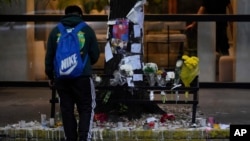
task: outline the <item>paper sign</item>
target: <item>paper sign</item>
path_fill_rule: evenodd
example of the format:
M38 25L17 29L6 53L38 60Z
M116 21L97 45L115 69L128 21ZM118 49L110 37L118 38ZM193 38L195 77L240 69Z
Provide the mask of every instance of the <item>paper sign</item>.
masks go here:
M107 42L105 48L105 61L107 62L111 59L113 58L112 50L109 42Z
M134 74L133 77L133 81L143 81L143 74Z
M135 43L131 45L131 52L134 53L141 53L141 44L139 43Z
M134 36L135 38L140 37L141 37L141 29L139 25L135 25L133 26L134 32Z

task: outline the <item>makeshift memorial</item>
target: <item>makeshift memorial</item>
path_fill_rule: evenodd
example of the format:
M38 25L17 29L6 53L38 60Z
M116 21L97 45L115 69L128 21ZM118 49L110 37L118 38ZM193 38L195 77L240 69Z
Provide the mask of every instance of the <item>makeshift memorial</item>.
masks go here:
M111 79L111 85L115 86L119 84L120 85L124 85L127 81L128 85L129 86L133 86L133 74L134 74L132 65L131 65L128 63L126 63L127 60L126 59L122 59L119 64L118 69L119 70L115 70L113 74L114 75L114 79Z

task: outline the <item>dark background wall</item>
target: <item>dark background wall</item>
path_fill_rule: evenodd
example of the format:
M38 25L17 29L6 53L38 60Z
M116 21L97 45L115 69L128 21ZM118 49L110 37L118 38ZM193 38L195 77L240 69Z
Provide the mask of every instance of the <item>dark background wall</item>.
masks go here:
M192 14L197 12L199 7L201 3L201 0L176 0L177 2L177 14ZM168 14L168 0L147 0L148 4L146 5L145 6L145 13L158 14Z
M176 0L178 1L177 8L177 13L180 14L192 14L197 13L199 7L201 3L201 0Z

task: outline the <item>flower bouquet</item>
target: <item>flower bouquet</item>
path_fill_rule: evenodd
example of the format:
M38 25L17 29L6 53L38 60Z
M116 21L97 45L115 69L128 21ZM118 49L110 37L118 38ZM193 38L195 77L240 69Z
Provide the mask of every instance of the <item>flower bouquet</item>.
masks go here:
M143 71L146 77L150 87L155 86L156 81L155 77L157 70L158 72L158 68L157 64L150 62L151 63L146 63L143 67ZM150 91L150 100L154 100L154 92L152 91Z
M134 74L132 65L128 64L124 64L120 66L120 72L124 78L125 77L127 80L128 86L134 86L133 79L133 74Z
M156 81L155 78L156 73L158 70L158 66L154 63L146 63L143 67L143 71L147 79L150 86L155 86Z
M167 74L164 70L158 70L156 73L156 79L158 86L162 86L161 87L165 86L167 82L166 78Z
M128 77L132 77L133 75L133 69L131 65L129 64L124 64L120 66L120 71L123 76Z
M169 114L165 113L167 114L163 114L160 119L160 120L161 123L165 123L167 120L171 120L172 121L176 119L176 118L174 114Z
M104 113L96 113L94 116L94 122L96 122L98 126L102 126L100 127L104 126L104 123L108 121L108 115Z
M125 79L118 70L115 70L113 73L114 78L112 79L110 79L110 85L115 86L120 85L121 86L125 84L126 83Z
M184 62L182 67L181 70L180 77L185 87L190 87L190 84L199 73L199 65L198 67L199 62L199 58L198 58L194 56L188 57L190 56L184 55L183 54L182 58ZM187 99L189 94L187 90L185 93L185 96Z
M119 70L114 71L113 75L114 77L115 78L111 80L111 85L114 86L118 85L118 84L120 85L124 85L128 80L132 81L133 73L133 69L131 65L127 64L122 64L121 66L120 64ZM131 79L128 79L129 78Z

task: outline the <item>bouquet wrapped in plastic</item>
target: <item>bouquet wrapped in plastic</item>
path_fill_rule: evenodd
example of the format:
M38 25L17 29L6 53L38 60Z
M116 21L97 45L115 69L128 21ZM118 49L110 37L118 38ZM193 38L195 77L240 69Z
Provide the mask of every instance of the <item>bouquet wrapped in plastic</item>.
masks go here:
M151 85L151 87L155 85L156 81L155 75L156 77L156 72L158 71L158 67L156 63L148 62L150 63L146 63L143 67L143 71L148 81L149 85L150 87ZM149 97L151 101L154 100L154 91L152 90L150 91L150 95Z
M157 64L150 62L148 63L146 63L143 67L143 71L147 79L150 86L154 86L156 82L155 75L156 77L156 72L158 71L158 67Z
M122 86L123 85L128 82L129 79L130 83L133 83L131 82L132 80L133 74L134 74L132 65L128 64L126 64L124 60L122 60L119 65L119 70L115 70L113 73L114 78L110 80L110 84L113 86L119 85L118 84Z
M126 77L134 76L133 75L133 67L129 64L124 64L120 66L120 68L121 74L125 76Z
M195 77L199 74L199 58L195 56L192 56L190 57L186 55L184 55L182 56L183 62L184 62L181 70L180 77L185 87L190 87L191 82L193 81ZM189 94L187 90L185 93L185 96L187 99Z

